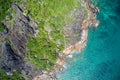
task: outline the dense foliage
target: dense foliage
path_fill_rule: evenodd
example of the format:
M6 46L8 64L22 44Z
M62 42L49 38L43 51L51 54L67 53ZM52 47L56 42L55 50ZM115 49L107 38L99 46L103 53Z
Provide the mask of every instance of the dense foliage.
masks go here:
M10 14L8 13L8 9L12 6L11 5L12 0L0 0L0 32L3 32L4 31L4 27L1 21L6 17L6 15Z
M7 75L4 71L0 70L0 80L25 80L21 75L19 72L14 72L13 75Z
M21 0L0 0L0 32L3 32L4 30L4 26L2 21L7 18L5 17L11 14L11 11L9 10L11 7L13 2L19 2Z
M8 10L11 6L11 2L14 0L0 0L0 21L4 19L6 16L7 14L8 16Z
M61 53L64 47L64 40L63 31L65 22L69 22L72 21L72 18L70 18L70 11L74 9L76 5L76 0L27 0L27 7L25 11L24 9L24 13L27 14L38 23L39 33L37 36L38 37L32 38L30 39L27 45L28 47L31 51L28 53L27 54L28 60L30 61L41 69L49 69L53 67L53 65L56 61L57 57L56 53Z
M4 27L3 23L0 22L0 32L3 32L4 31Z

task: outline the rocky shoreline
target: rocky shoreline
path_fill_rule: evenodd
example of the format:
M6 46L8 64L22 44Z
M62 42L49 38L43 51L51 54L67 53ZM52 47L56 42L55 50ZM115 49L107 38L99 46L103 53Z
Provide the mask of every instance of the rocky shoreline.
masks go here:
M99 25L99 21L96 20L96 13L99 13L99 9L98 7L94 8L94 7L91 3L86 0L82 0L83 4L83 5L88 11L88 16L87 18L82 20L81 29L82 30L81 33L81 40L77 42L74 44L67 46L66 47L62 53L60 55L59 53L59 58L54 66L54 68L52 70L48 71L43 71L43 73L34 77L33 80L48 80L46 79L53 80L57 80L55 76L55 72L60 71L65 67L63 66L67 63L66 62L65 60L67 56L68 57L72 58L71 52L72 54L74 51L78 51L80 52L85 48L87 40L88 35L89 27L94 26L95 28Z
M38 27L38 23L33 20L26 14L24 14L24 10L25 6L24 5L23 6L24 2L21 2L21 5L16 3L12 3L12 8L9 9L11 13L10 15L7 15L6 19L2 21L4 27L4 31L2 32L0 32L0 54L1 52L0 59L0 69L5 71L7 74L8 75L12 75L14 71L15 72L18 71L22 73L23 76L26 76L31 80L31 79L36 80L44 80L48 79L52 80L56 80L55 74L58 70L59 71L63 70L64 66L66 63L65 59L68 57L72 58L72 54L71 53L75 51L81 51L85 48L87 40L88 32L90 26L98 27L99 21L96 20L96 13L99 13L99 9L98 8L94 8L94 6L86 0L80 0L81 2L81 9L77 11L76 8L73 12L72 10L72 18L75 17L75 21L73 24L65 23L66 26L62 28L66 28L64 30L64 41L65 47L62 53L55 52L58 57L58 58L57 62L54 64L54 68L52 70L46 71L40 71L31 63L27 61L26 60L26 53L30 51L27 47L27 44L30 38L33 37L33 38L36 37L39 32ZM70 38L70 42L67 42L66 38ZM85 17L85 12L87 9L87 17ZM58 44L59 46L59 43Z

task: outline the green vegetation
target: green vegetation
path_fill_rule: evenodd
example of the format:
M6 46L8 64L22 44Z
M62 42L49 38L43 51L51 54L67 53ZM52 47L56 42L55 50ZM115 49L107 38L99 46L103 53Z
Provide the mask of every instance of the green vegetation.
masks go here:
M4 24L0 22L0 32L4 32Z
M28 61L32 62L34 64L40 69L44 70L52 68L54 63L56 62L57 57L55 53L57 52L61 53L64 48L64 41L63 32L65 25L64 27L65 22L67 22L71 23L73 19L73 18L70 17L70 11L74 9L76 7L77 1L78 0L26 0L27 2L26 11L25 9L24 13L27 14L29 10L30 11L29 16L38 23L39 33L37 36L38 37L31 37L27 45L28 47L31 51L28 53L26 55L28 59Z
M7 75L4 71L0 70L0 80L26 80L22 77L21 73L17 72L14 72L12 76Z
M38 24L39 32L37 36L38 37L31 37L28 43L27 42L27 46L30 50L30 52L26 53L27 60L34 64L35 65L40 69L45 70L51 69L56 61L57 60L57 56L56 53L60 53L63 51L64 47L64 35L63 37L64 31L65 23L72 23L74 19L70 16L71 12L74 8L78 8L79 9L81 7L76 7L76 5L80 5L82 4L76 1L78 0L22 0L23 2L25 1L26 3L26 8L23 13L27 15L32 19ZM16 1L17 2L21 1L19 0L0 0L0 14L0 23L2 20L6 19L5 18L7 14L8 16L8 20L11 20L12 24L14 24L14 18L10 19L12 18L9 16L10 13L14 14L16 12L13 10L9 10L10 6L11 8L11 3ZM4 28L1 23L0 24L0 32L3 32ZM69 39L66 40L69 41ZM8 42L9 44L9 41Z
M88 10L86 10L84 14L85 18L88 18Z
M5 21L6 17L9 21L10 20L10 16L8 15L10 15L12 11L8 9L10 9L12 5L12 2L19 2L21 0L0 0L0 32L3 32L4 28L3 24L2 23L4 19Z
M78 33L77 31L75 34L76 37L79 37L80 35L79 31Z
M11 2L14 0L0 0L0 21L2 21L6 16L6 15L10 14L8 12L8 10L11 6Z

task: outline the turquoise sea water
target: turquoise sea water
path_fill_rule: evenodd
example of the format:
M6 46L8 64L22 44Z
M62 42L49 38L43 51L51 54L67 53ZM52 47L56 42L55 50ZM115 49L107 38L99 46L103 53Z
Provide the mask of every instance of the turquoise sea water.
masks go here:
M100 24L97 29L91 28L90 27L89 33L87 45L85 49L82 53L82 55L81 55L78 53L76 53L72 59L67 59L67 67L63 72L59 72L57 76L58 80L120 80L120 0L92 0L94 5L99 7L100 8L100 12L101 13L97 14L97 19L100 20Z

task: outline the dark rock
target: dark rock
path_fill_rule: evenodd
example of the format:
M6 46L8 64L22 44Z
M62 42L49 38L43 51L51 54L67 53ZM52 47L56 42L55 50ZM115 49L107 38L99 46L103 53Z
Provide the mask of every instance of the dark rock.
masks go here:
M24 57L26 52L28 51L26 47L26 45L30 37L35 35L36 34L36 30L38 30L37 25L34 21L30 20L29 16L27 16L23 14L23 10L16 4L12 4L14 5L12 6L15 11L16 9L16 14L13 15L14 19L15 17L15 22L13 26L9 26L11 27L8 29L6 29L6 33L10 28L10 30L6 36L9 41L10 41L13 46L13 49L15 53L22 57Z
M17 11L18 13L22 14L23 12L23 11L17 4L13 4L13 9Z
M30 20L29 16L23 14L23 10L16 4L13 4L13 9L15 9L17 14L21 17L24 22L30 22Z
M9 31L7 27L6 26L3 33L5 34L9 33L7 32Z
M20 71L21 73L21 71L25 73L25 75L29 76L30 79L32 79L34 75L35 76L37 73L38 75L38 70L34 68L34 67L31 63L25 62L23 58L22 58L14 52L14 51L8 43L4 42L3 44L2 42L2 50L1 54L2 60L0 62L0 69L1 69L8 73L11 73L15 71Z
M25 19L29 22L30 22L30 20L29 16L27 16L23 15Z
M35 34L35 30L32 28L34 27L32 27L27 23L22 20L18 21L16 21L16 24L18 25L15 25L21 27L26 34L31 34L31 35Z
M16 4L13 4L12 9L16 11L16 14L12 14L12 16L14 19L15 20L13 25L12 26L7 24L4 25L6 25L4 29L4 32L0 32L0 39L5 38L5 41L3 39L2 47L0 44L0 48L2 48L1 55L0 65L0 69L2 69L6 72L13 72L14 70L16 71L20 71L21 73L21 71L25 72L25 75L29 76L32 80L32 77L36 75L38 72L33 65L29 63L24 61L25 59L25 54L28 50L26 44L27 46L28 40L29 40L31 36L32 37L36 34L36 30L38 30L37 25L36 23L29 18L29 16L23 14L23 10ZM10 42L6 43L7 42L6 40L10 40L8 41ZM8 23L11 24L13 23Z
M17 33L15 36L15 34L9 35L9 39L11 43L12 43L16 50L16 53L19 54L19 55L24 57L25 51L26 53L26 49L25 45L27 41L23 35Z
M2 50L1 55L2 59L1 63L0 68L8 72L9 71L13 70L11 69L19 70L20 71L22 69L23 65L23 60L22 62L23 59L15 53L11 47L8 43L4 42L3 44L2 42Z

